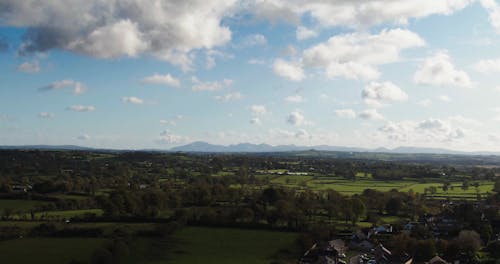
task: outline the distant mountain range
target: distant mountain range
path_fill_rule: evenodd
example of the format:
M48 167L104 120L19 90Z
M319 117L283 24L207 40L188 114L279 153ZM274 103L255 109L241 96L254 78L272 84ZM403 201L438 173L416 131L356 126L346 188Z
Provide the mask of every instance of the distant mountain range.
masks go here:
M475 152L457 151L439 148L404 147L398 147L393 149L383 148L370 149L366 148L348 147L321 145L311 146L279 145L275 146L267 144L259 144L243 143L225 146L223 145L218 145L200 141L196 141L188 144L172 148L168 150L154 149L144 149L141 151L187 152L239 153L280 152L304 151L309 150L324 151L347 152L363 152L405 154L438 154L461 155L500 155L500 152L488 152L482 151ZM35 149L42 150L70 150L93 151L132 151L130 150L124 150L84 147L73 145L21 145L17 146L0 146L0 149L12 149L31 150Z
M389 153L414 154L444 154L467 155L500 155L500 152L471 152L459 151L437 148L403 147L393 148L395 149L381 148L372 149L364 148L333 146L324 145L310 146L282 145L274 146L266 144L258 144L242 143L228 146L211 144L206 142L198 141L185 145L172 148L169 151L180 152L251 152L255 153L262 152L284 152L309 150L326 151L349 152L366 152Z

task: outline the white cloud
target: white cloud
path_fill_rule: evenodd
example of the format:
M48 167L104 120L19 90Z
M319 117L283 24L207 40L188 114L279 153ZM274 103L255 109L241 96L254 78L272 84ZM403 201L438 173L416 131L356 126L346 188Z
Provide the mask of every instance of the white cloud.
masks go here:
M414 75L414 82L418 84L430 85L437 86L448 86L467 87L471 87L472 83L467 73L461 70L456 69L455 65L451 61L450 57L447 52L437 52L436 54L426 59L419 67L419 68Z
M261 34L252 34L254 35L249 35L244 38L242 44L244 46L257 46L266 45L267 43L267 39Z
M494 0L481 0L480 2L483 7L488 11L489 17L489 21L492 27L493 27L497 34L500 34L500 5Z
M95 111L95 107L93 106L75 105L73 105L69 107L68 106L67 110L78 112L90 112Z
M375 106L381 105L385 102L402 102L408 100L408 95L396 85L390 82L381 82L383 83L375 82L371 82L367 85L366 85L362 92L362 98L368 105Z
M122 102L126 103L135 104L143 104L144 102L144 100L137 97L132 96L130 97L122 97Z
M420 36L413 32L403 29L382 30L379 34L356 33L342 34L334 36L324 42L307 49L303 53L303 64L307 67L312 67L325 68L326 75L330 78L341 77L349 79L363 79L365 80L376 79L381 75L375 66L396 62L400 60L400 52L405 49L425 46L425 41Z
M189 141L189 139L190 138L178 135L177 135L168 130L165 130L161 132L159 138L158 136L157 142L161 144L178 144L183 143Z
M205 51L205 68L207 69L211 69L215 67L216 65L216 57L218 57L224 59L233 59L234 57L234 55L222 52L218 50L212 49Z
M449 96L445 95L441 95L437 98L441 101L444 102L451 102L452 100Z
M86 134L83 134L77 137L78 140L83 140L83 141L91 139L90 138L90 136Z
M193 76L191 80L193 84L192 86L192 90L195 91L214 91L219 90L232 85L233 81L233 80L229 79L225 79L221 81L205 82L200 81L197 77Z
M337 109L339 110L335 110L335 115L338 117L352 119L356 117L356 114L354 110L350 109Z
M305 125L309 123L310 122L306 121L305 117L302 112L301 112L297 110L292 112L288 115L288 116L286 120L287 122L288 123L295 126L300 126Z
M191 51L202 49L211 49L228 43L231 39L231 30L221 22L225 17L232 16L237 9L238 2L234 0L224 0L202 1L192 0L180 1L155 1L139 0L130 2L93 0L83 1L48 1L28 0L24 1L10 0L4 0L0 12L0 19L4 25L24 28L28 28L20 53L43 52L52 49L60 49L83 54L99 58L112 58L124 56L137 56L143 54L149 54L182 66L185 70L190 68L192 61Z
M473 66L476 71L486 74L496 73L500 73L500 59L489 59L485 60L481 60L474 64L474 66Z
M367 109L363 111L359 113L358 112L358 117L362 119L369 120L382 120L385 118L375 109Z
M155 84L159 84L176 87L180 87L180 80L176 78L169 74L162 75L158 74L155 73L154 75L146 77L143 80L144 83Z
M282 59L276 59L273 64L273 69L274 73L280 76L290 80L293 81L300 81L304 79L305 75L301 66L300 63L286 61Z
M173 120L160 120L160 122L159 120L160 124L167 125L175 126L178 124Z
M412 18L420 18L436 14L447 15L464 8L473 1L471 0L443 0L439 1L429 0L404 0L406 1L388 0L353 1L337 0L332 0L328 1L320 0L294 0L290 1L280 0L256 0L250 6L258 17L272 21L280 20L296 24L300 23L302 16L306 15L311 17L322 27L333 27L364 28L384 23L405 24Z
M297 48L293 45L289 44L282 50L281 50L280 54L283 56L295 56L298 52Z
M234 101L239 100L243 98L243 95L239 92L232 92L234 93L230 93L223 95L214 96L214 99L218 101L225 102Z
M462 128L463 123L457 122L455 116L447 119L439 119L431 118L419 121L388 122L383 126L379 128L379 131L391 141L405 141L410 144L415 145L429 145L429 143L449 142L463 139L467 136L466 129Z
M313 137L307 130L303 129L299 129L294 135L295 138L302 139L311 139Z
M304 98L302 96L298 95L290 95L292 96L287 96L284 100L289 103L300 103L304 102Z
M254 125L260 125L262 124L261 119L257 117L254 117L250 119L250 123Z
M247 62L250 64L254 64L254 65L258 64L261 65L266 63L265 60L261 59L260 59L252 58L254 59L249 59Z
M46 119L50 119L54 117L55 115L53 113L45 112L40 112L38 115L39 118Z
M252 115L258 116L265 115L267 112L267 110L265 106L263 105L252 105L250 108L251 113L252 111Z
M418 100L417 105L418 105L422 107L427 107L431 106L432 102L430 99L424 99L419 101Z
M38 61L36 59L35 61L29 62L25 62L19 65L17 69L22 72L31 73L36 73L40 72L41 69Z
M74 94L81 94L85 92L87 88L84 84L70 79L64 79L66 80L57 81L50 84L46 86L39 88L40 91L44 91L59 90L66 88L70 88L72 89Z
M298 26L296 32L296 36L297 40L305 40L311 38L317 37L319 33L316 31L302 26Z

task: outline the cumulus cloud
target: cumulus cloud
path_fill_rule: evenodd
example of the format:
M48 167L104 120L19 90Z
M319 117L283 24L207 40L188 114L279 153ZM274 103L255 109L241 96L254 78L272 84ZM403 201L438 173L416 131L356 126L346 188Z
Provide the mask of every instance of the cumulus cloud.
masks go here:
M189 141L189 139L190 138L178 135L177 135L168 130L165 130L161 132L159 138L158 136L157 142L161 144L178 144L183 143Z
M301 126L309 123L306 119L302 112L301 112L297 110L292 112L291 112L286 119L287 123L296 126Z
M474 66L473 66L476 71L486 74L496 73L500 73L500 59L488 59L484 60L481 60L475 63Z
M214 99L218 101L225 102L234 101L239 100L243 98L243 95L239 92L232 92L234 93L230 93L223 95L214 96Z
M152 84L158 84L176 87L180 87L180 80L176 78L169 74L161 75L162 74L158 74L154 73L156 74L143 78L142 82Z
M164 125L168 125L175 126L177 125L176 121L172 120L160 120L159 123Z
M45 112L40 112L38 115L39 118L45 119L49 119L54 117L55 115L53 113Z
M373 120L375 121L384 119L383 115L380 114L377 110L378 109L367 109L363 111L362 110L359 114L358 112L358 117L362 119L369 120Z
M287 96L284 100L289 103L300 103L304 102L304 98L302 96L298 95L290 95L292 96Z
M294 62L286 61L282 59L276 59L273 64L273 72L279 76L283 77L292 81L300 81L304 79L305 75L301 65L297 62Z
M185 70L191 66L192 58L189 54L192 50L209 49L223 45L231 41L231 32L229 28L221 23L222 19L233 14L237 3L237 0L225 0L203 1L194 0L180 1L158 1L142 0L125 2L92 0L86 1L66 1L62 0L50 1L25 0L27 1L4 0L0 9L0 19L4 25L29 28L24 37L24 42L20 49L20 53L43 52L52 49L62 49L99 58L112 58L124 56L137 56L146 53L182 66Z
M50 84L46 86L39 88L40 91L44 91L59 90L67 88L71 88L72 89L74 94L81 94L85 92L87 88L86 87L83 83L79 82L69 79L64 79L66 80L57 81Z
M21 64L17 67L18 71L29 73L36 73L40 72L41 69L38 61L36 59L35 61L29 62L25 62Z
M260 125L262 124L261 119L257 117L254 117L250 119L250 123L254 125Z
M263 105L252 105L250 108L252 115L257 116L265 115L267 112L267 110L265 106Z
M466 118L459 116L461 117L452 117L445 119L441 119L431 118L418 121L387 122L384 126L380 127L379 131L389 139L393 141L405 141L414 144L419 144L437 142L447 142L459 140L465 138L467 135L467 130L463 127L464 125L473 126L478 126L477 122L471 119ZM463 120L467 120L464 124Z
M498 35L499 33L500 35L500 5L494 0L481 0L480 2L483 7L488 11L489 17L489 21L491 25Z
M335 110L335 115L338 117L343 118L352 119L356 117L356 114L354 110L350 109L337 109L339 110Z
M205 82L200 81L197 77L193 76L191 80L193 84L192 86L192 90L195 91L216 91L232 85L233 81L233 80L229 79L225 79L221 81Z
M417 105L418 105L422 107L429 107L432 103L433 102L429 99L424 99L419 101L418 100Z
M76 105L72 105L72 106L67 107L67 110L78 112L90 112L95 111L95 107L93 106Z
M261 34L252 34L254 35L249 35L244 38L242 44L244 46L257 46L266 45L267 43L267 39Z
M444 0L440 1L428 0L404 0L406 1L388 0L353 1L337 0L332 0L328 1L320 0L294 0L290 1L278 0L255 0L250 6L258 17L272 21L284 21L295 24L299 24L303 15L311 16L321 27L335 27L339 26L353 28L364 28L384 23L405 24L412 18L419 18L437 14L448 15L464 8L473 1L471 0Z
M144 102L144 100L140 98L132 96L130 97L122 97L122 101L123 103L138 104L143 104Z
M312 134L310 134L307 130L303 129L300 129L294 134L295 138L302 139L311 139L313 137Z
M450 57L447 52L437 52L436 54L428 58L420 65L418 70L414 73L414 82L418 84L430 85L437 86L448 86L467 87L471 87L472 83L468 74L462 70L458 70L452 62Z
M296 36L297 40L305 40L311 38L317 37L319 34L318 32L312 29L307 28L302 26L298 26L296 30Z
M83 135L80 135L76 138L79 140L86 141L84 140L89 140L90 138L90 136L86 134L81 134Z
M394 84L390 82L372 82L365 86L362 92L362 99L369 105L380 105L386 102L402 102L408 100L408 95L404 91Z
M445 102L447 103L452 101L452 100L449 96L445 95L440 95L438 98L440 101Z
M308 67L324 68L326 76L330 78L342 77L348 79L360 79L367 80L376 79L381 75L376 66L395 62L400 60L400 52L405 49L420 47L425 45L425 41L417 34L408 30L402 29L382 30L379 34L357 33L341 34L332 37L325 42L316 45L303 51L303 64Z

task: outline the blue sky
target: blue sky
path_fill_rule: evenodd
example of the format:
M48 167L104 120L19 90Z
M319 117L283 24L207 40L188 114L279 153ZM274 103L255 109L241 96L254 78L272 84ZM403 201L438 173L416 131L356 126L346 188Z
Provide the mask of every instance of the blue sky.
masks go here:
M0 0L0 145L50 144L72 144L104 148L134 149L151 148L165 149L199 140L219 144L251 143L354 146L371 148L404 146L439 147L460 150L500 150L500 80L500 4L493 0L332 1L268 0L166 1L144 0L34 1Z

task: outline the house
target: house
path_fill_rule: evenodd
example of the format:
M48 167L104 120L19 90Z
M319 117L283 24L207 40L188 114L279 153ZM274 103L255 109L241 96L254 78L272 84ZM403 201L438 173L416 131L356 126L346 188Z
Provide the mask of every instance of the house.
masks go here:
M393 228L392 225L380 225L382 226L374 227L373 230L374 234L378 234L391 233L393 232Z
M389 263L390 258L391 260L392 252L386 248L381 244L380 244L374 248L374 252L373 252L375 259L377 262L378 263Z
M381 244L380 244L374 248L373 253L376 263L383 264L399 264L403 263L406 264L410 264L414 261L413 260L407 253L404 253L400 255L393 254L391 251L386 248Z
M32 190L32 186L30 185L13 185L12 188L13 191L22 192L27 192Z
M298 263L301 264L339 264L343 262L339 260L339 252L332 247L329 242L325 243L318 243L313 245L300 259Z
M330 247L336 250L339 254L340 255L345 254L347 250L347 246L346 246L344 241L341 239L336 239L328 242Z
M362 251L368 251L374 248L374 244L367 240L362 240L364 241L351 241L349 247L352 248Z

